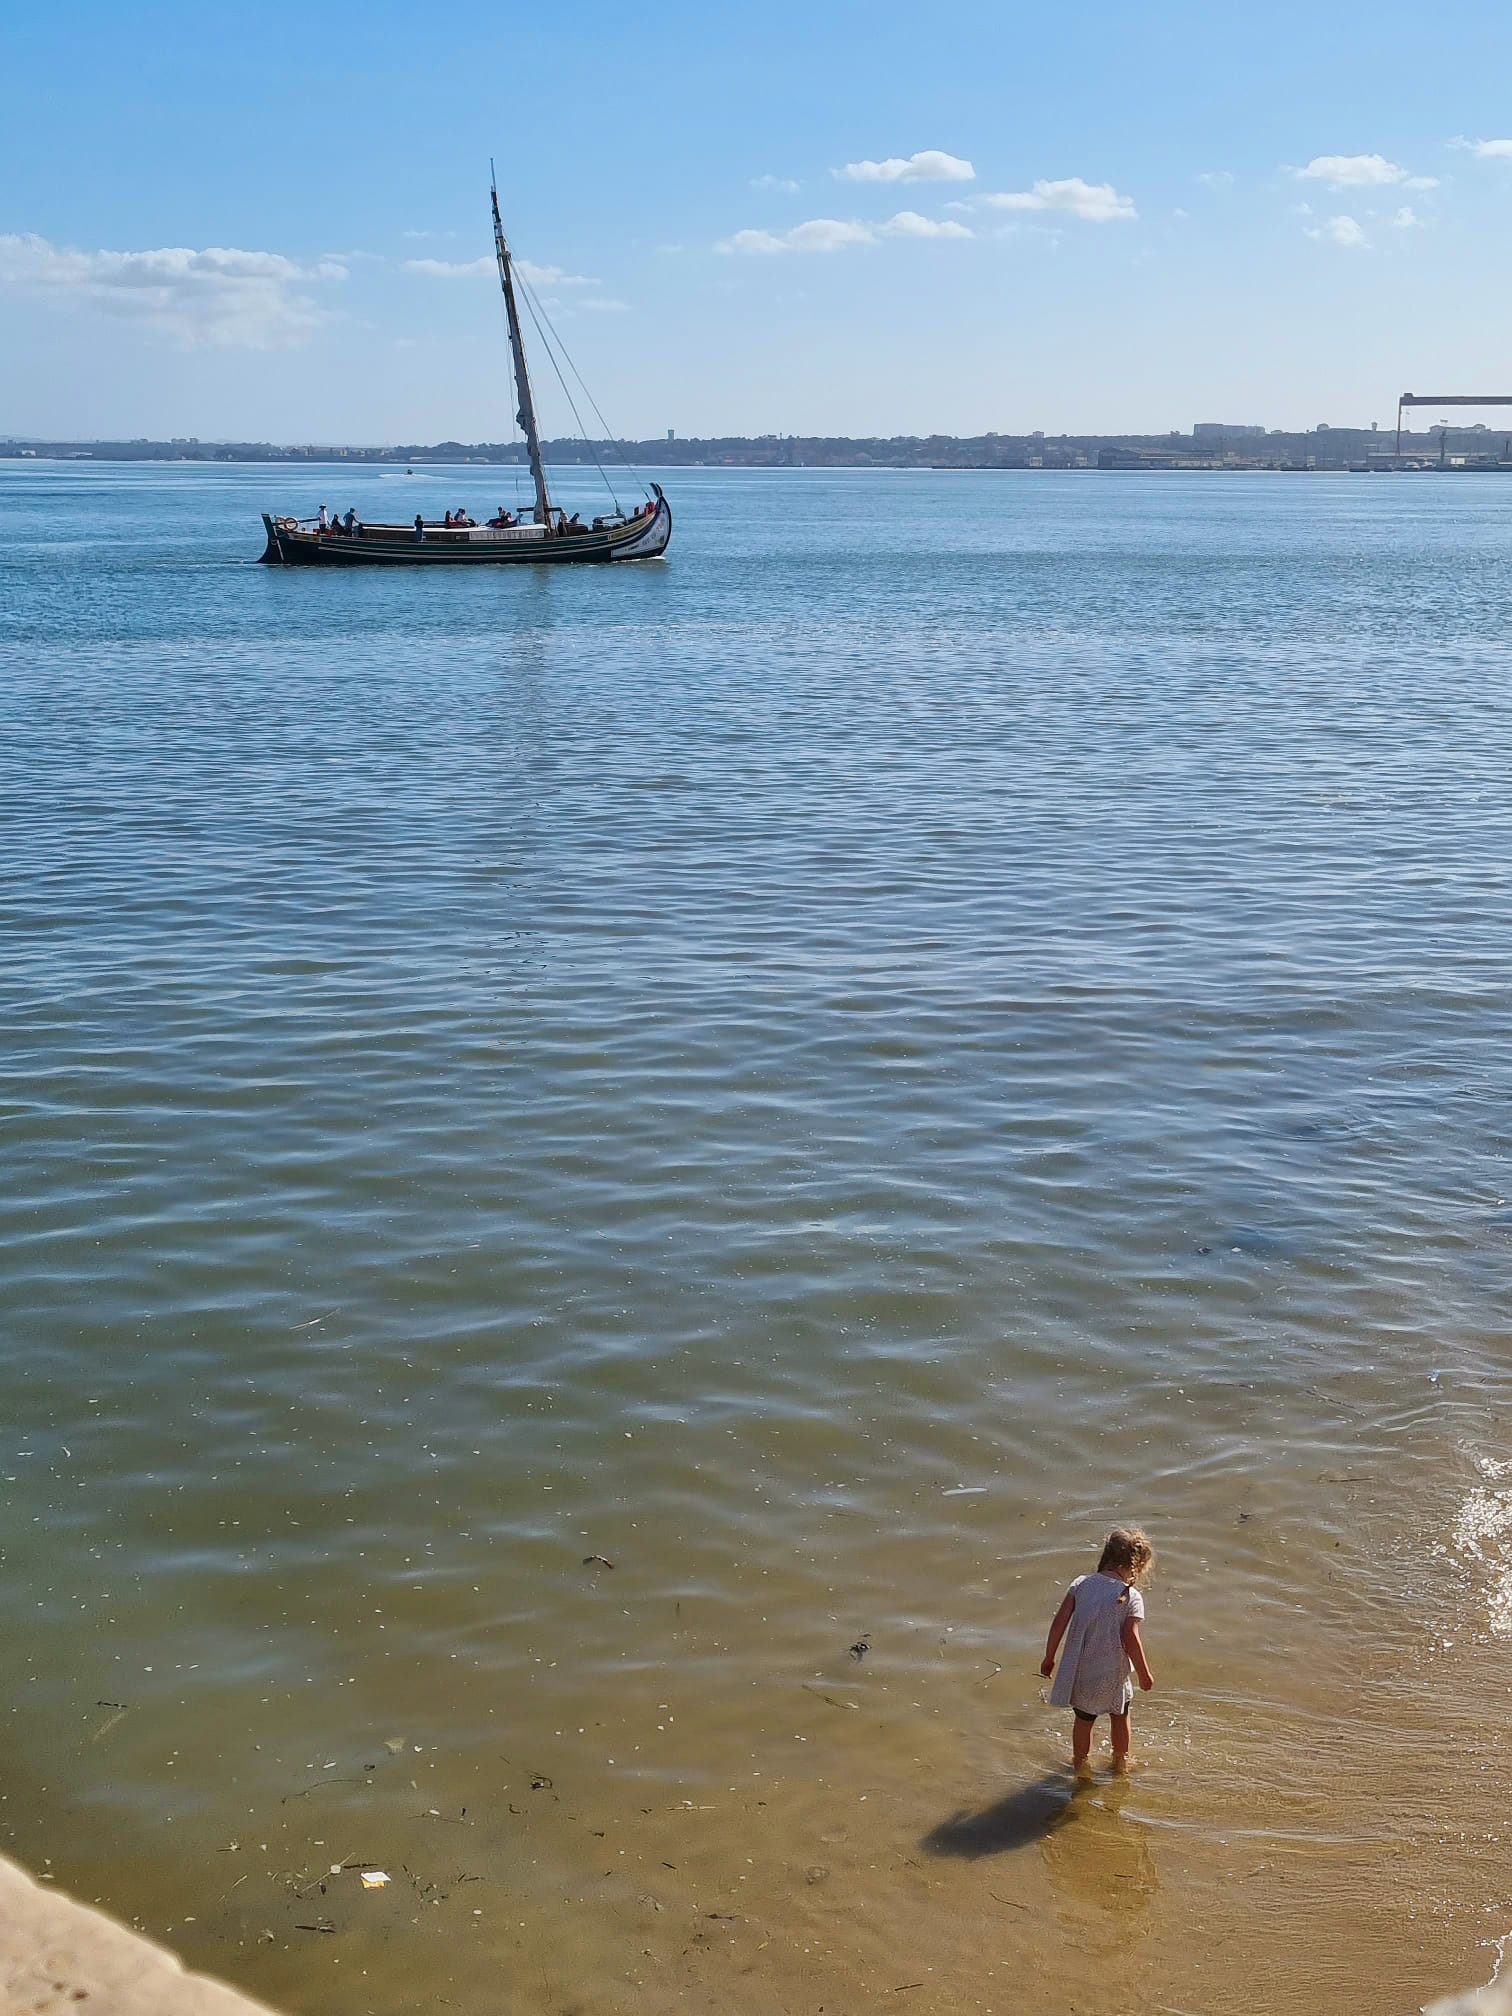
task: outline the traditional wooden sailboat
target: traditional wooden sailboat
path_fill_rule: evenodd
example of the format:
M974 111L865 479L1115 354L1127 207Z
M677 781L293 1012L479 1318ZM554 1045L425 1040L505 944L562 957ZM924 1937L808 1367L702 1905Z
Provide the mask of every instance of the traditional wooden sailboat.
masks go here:
M496 185L491 183L492 220L497 263L507 319L519 423L524 433L534 491L533 515L528 519L505 513L506 522L459 526L416 519L410 524L358 524L346 532L338 522L323 528L317 521L262 514L268 542L261 559L266 564L345 566L374 563L416 565L558 564L638 560L661 556L671 537L671 511L660 485L650 483L644 503L628 514L617 506L585 525L553 504L549 496L517 302L512 257L503 232Z

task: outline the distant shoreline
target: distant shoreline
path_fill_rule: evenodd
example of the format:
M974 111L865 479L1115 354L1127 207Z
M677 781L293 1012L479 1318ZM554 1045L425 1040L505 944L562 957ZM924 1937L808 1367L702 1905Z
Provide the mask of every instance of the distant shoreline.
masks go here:
M662 474L688 469L739 470L743 473L919 473L1075 476L1106 474L1298 475L1387 474L1512 474L1512 462L1439 462L1405 455L1399 462L1378 465L1327 461L1258 463L1140 462L1063 464L866 462L827 462L779 464L687 460L674 465L647 462L642 466ZM516 468L518 464L475 457L452 461L415 456L412 461L311 455L221 456L212 457L32 452L20 456L0 445L0 463L21 462L36 466L146 466L222 468L300 468L324 471L376 469L386 471L453 469ZM592 462L556 460L547 455L548 469L592 469Z
M1285 471L1512 470L1512 436L1475 427L1409 435L1370 429L1322 427L1296 432L1214 428L1204 425L1186 434L1023 435L854 437L781 435L670 438L620 443L559 438L542 443L546 462L558 468L598 466L607 461L665 469L696 467L759 469L850 468L997 471L1161 470ZM210 441L193 438L106 440L13 435L0 438L0 461L65 461L403 468L415 465L458 467L527 467L523 443L503 442L361 445Z

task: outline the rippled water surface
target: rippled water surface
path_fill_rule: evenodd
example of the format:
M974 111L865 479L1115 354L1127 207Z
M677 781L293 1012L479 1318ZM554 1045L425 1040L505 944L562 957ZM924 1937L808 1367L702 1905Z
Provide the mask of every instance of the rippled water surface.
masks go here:
M320 576L255 567L261 509L355 504L365 517L495 504L499 475L68 466L0 464L0 1266L4 1845L301 2016L498 2011L1254 2011L1380 2012L1487 1976L1512 1915L1504 1740L1512 1625L1511 1167L1512 487L1493 480L676 472L671 558L639 569ZM1161 1551L1146 1631L1159 1689L1136 1707L1137 1772L1072 1791L1037 1667L1048 1613L1116 1517L1142 1519Z

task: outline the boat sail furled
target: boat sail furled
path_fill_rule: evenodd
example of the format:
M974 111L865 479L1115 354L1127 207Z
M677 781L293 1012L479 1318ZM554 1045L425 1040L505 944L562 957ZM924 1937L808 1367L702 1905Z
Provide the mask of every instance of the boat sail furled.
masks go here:
M528 522L510 515L487 525L436 523L417 518L410 524L354 524L352 528L263 513L268 546L260 558L266 564L350 566L356 564L456 565L529 563L544 564L639 560L663 555L671 537L671 511L660 485L650 484L644 504L628 515L617 507L586 526L551 503L517 303L514 264L503 230L495 182L491 186L492 223L499 276L506 313L519 424L524 434L534 490L534 513Z

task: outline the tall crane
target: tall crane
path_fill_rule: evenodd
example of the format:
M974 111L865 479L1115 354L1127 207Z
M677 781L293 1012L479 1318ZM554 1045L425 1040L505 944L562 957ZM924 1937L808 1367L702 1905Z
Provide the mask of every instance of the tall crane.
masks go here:
M1419 407L1512 406L1512 395L1419 395L1408 392L1400 396L1397 409L1395 456L1400 457L1403 408Z

